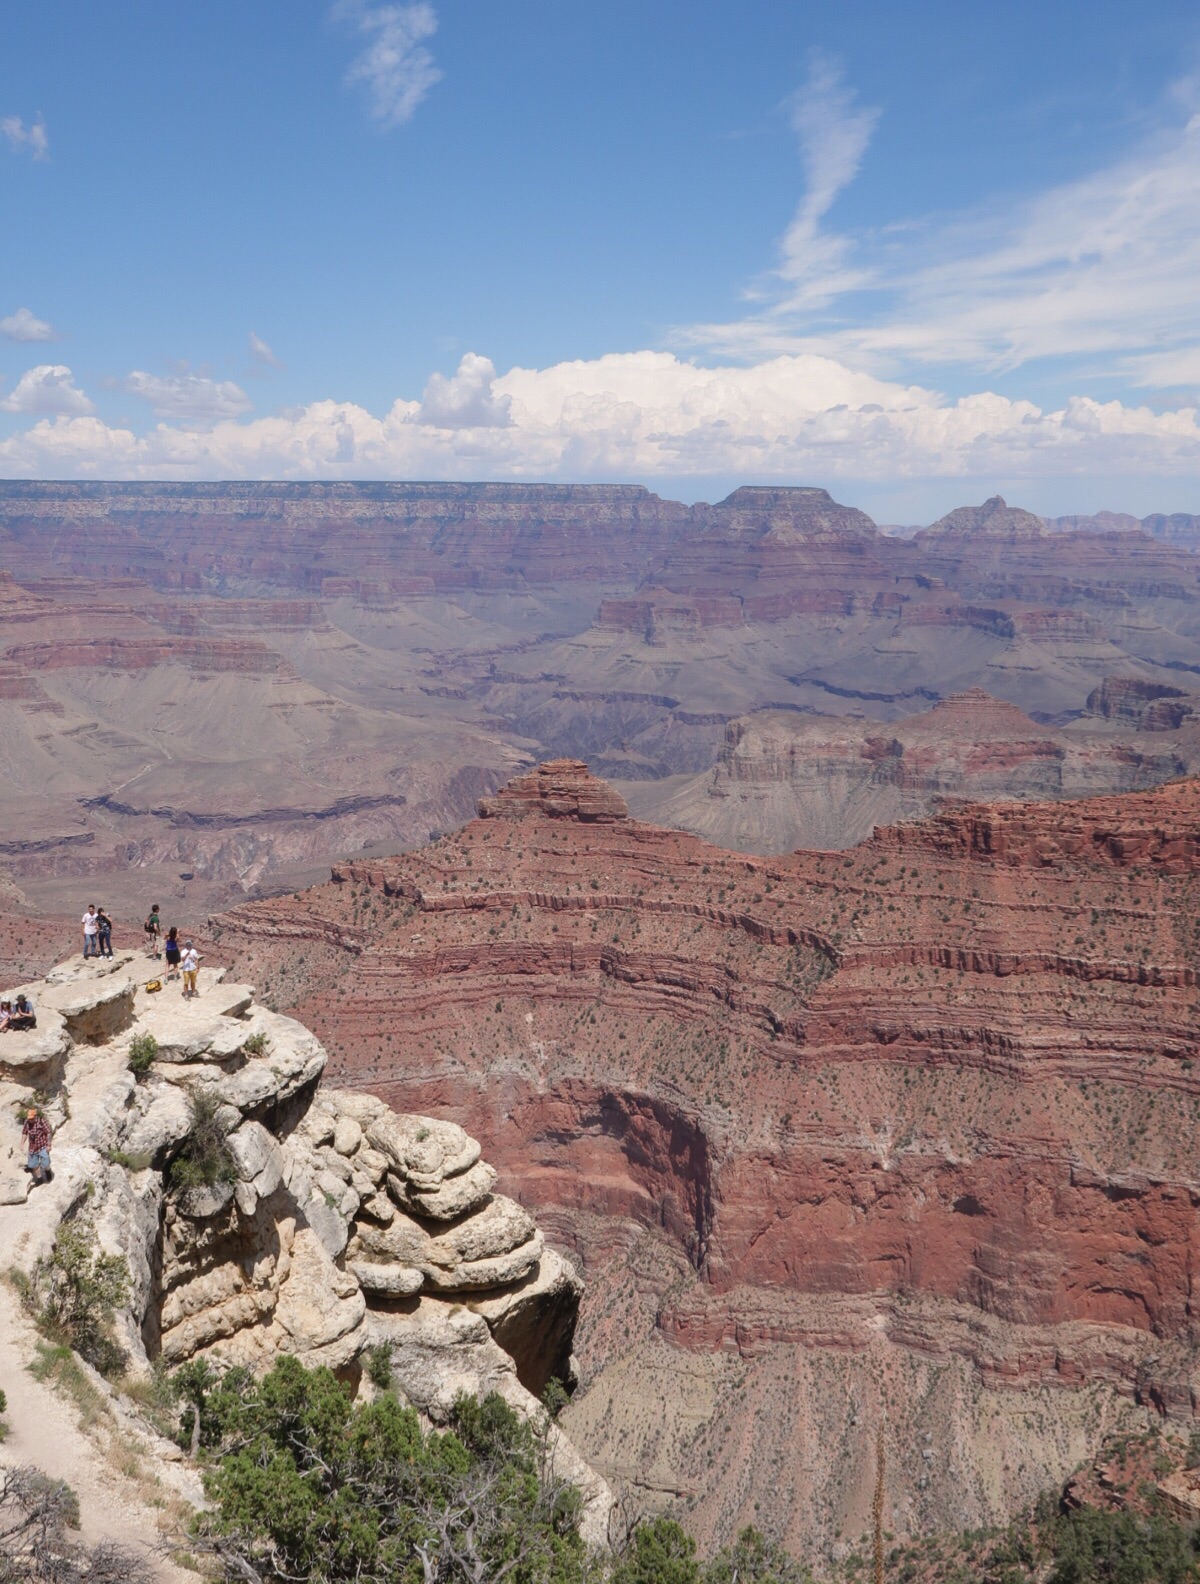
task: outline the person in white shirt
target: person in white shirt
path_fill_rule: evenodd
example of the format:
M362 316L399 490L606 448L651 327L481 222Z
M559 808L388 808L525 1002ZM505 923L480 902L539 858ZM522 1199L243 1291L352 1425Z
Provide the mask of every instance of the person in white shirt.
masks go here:
M183 995L188 998L198 994L197 983L199 955L191 941L187 941L181 960L181 965L183 980Z
M87 912L82 916L83 940L83 955L85 959L94 956L99 956L99 921L96 910L95 904L89 904Z

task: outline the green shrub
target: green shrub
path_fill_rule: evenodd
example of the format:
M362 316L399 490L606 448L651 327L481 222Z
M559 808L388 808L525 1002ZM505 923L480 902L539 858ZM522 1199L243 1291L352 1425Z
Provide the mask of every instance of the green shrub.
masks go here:
M459 1399L450 1431L425 1431L416 1413L386 1391L370 1404L357 1407L329 1369L310 1369L285 1356L258 1382L246 1371L230 1371L202 1400L208 1452L204 1480L211 1507L195 1519L195 1548L219 1557L229 1578L301 1578L333 1584L351 1580L415 1584L424 1578L493 1584L584 1584L594 1576L594 1565L578 1533L580 1495L552 1473L544 1439L500 1398Z
M617 1564L612 1575L613 1584L701 1584L700 1568L695 1558L695 1543L674 1519L660 1518L641 1525L634 1533L626 1553Z
M364 1362L364 1370L369 1380L380 1390L385 1390L391 1386L393 1374L393 1348L391 1342L385 1342L367 1349Z
M4 1440L8 1428L3 1416L7 1409L7 1401L5 1392L0 1388L0 1443Z
M256 1057L262 1056L269 1047L269 1038L264 1031L259 1030L247 1037L243 1044L242 1049L245 1054Z
M177 1193L196 1187L208 1187L236 1181L237 1172L226 1142L225 1132L216 1119L222 1103L213 1089L200 1089L192 1095L192 1127L169 1166L167 1177L168 1192Z
M115 1310L127 1300L131 1273L123 1256L106 1254L99 1246L93 1217L84 1213L60 1224L52 1256L35 1270L33 1289L40 1304L38 1322L45 1335L64 1342L105 1375L118 1372L126 1361L111 1332Z
M117 1165L134 1172L144 1170L152 1164L153 1156L148 1152L129 1152L114 1148L107 1152L105 1158L111 1164Z
M144 1076L157 1058L159 1048L158 1043L154 1036L145 1032L134 1035L130 1042L128 1057L128 1067L137 1076Z

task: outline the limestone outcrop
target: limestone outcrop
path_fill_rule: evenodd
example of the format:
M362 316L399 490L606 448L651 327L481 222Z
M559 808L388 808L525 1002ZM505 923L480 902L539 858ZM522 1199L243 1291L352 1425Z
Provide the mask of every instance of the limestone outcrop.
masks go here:
M101 1246L126 1258L132 1278L129 1302L118 1323L119 1339L135 1370L159 1360L173 1366L202 1354L262 1369L285 1352L359 1380L365 1350L388 1342L398 1389L434 1421L447 1417L459 1393L497 1390L526 1413L551 1376L571 1378L571 1341L582 1285L571 1264L551 1250L526 1210L493 1191L496 1174L461 1127L431 1117L398 1115L375 1097L320 1087L326 1052L306 1027L257 1003L252 987L223 982L222 970L202 970L199 996L184 1001L177 981L149 991L145 962L123 952L110 961L70 961L27 989L37 1012L37 1029L0 1036L0 1240L9 1263L32 1278L52 1252L61 1224L80 1212L92 1217ZM54 1125L54 1180L34 1189L24 1171L18 1118L35 1095ZM586 1487L589 1534L602 1540L610 1502L606 1487L555 1431L562 1468Z

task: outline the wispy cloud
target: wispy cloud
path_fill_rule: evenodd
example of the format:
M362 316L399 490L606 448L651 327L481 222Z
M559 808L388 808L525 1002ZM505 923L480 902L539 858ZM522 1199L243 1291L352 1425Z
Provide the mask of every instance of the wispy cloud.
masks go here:
M49 415L80 416L91 414L95 409L86 394L76 387L71 368L61 365L41 365L26 371L8 397L0 402L0 411L39 416Z
M26 152L35 160L47 160L49 156L48 138L44 121L40 115L35 120L27 124L18 116L0 117L0 133L7 141L14 152Z
M16 342L28 343L54 340L54 328L47 322L38 318L26 307L18 307L15 312L0 319L0 336Z
M822 229L827 193L837 193L858 167L870 128L849 112L834 117L824 164L806 153L807 193L783 239L784 264L774 289L758 289L759 306L735 321L681 327L676 342L740 358L808 351L844 358L884 373L958 364L991 374L1049 358L1065 360L1091 379L1100 374L1144 386L1192 385L1200 365L1200 117L1195 85L1177 85L1164 101L1166 124L1118 162L1019 201L1007 198L934 223L920 219L886 236L829 234ZM820 71L817 93L806 103L820 105Z
M252 409L253 404L245 392L233 381L217 381L207 376L190 372L186 368L168 376L157 376L141 370L133 370L122 383L124 389L150 403L155 416L176 421L208 424L241 417Z
M251 330L248 337L248 347L252 363L259 368L267 368L275 370L281 370L286 366L266 341Z
M857 277L847 277L843 269L850 242L840 235L823 233L822 224L839 194L857 175L880 114L877 109L856 107L853 93L844 82L839 64L819 51L811 55L808 80L789 102L791 125L798 136L806 191L782 240L783 261L779 273L791 286L792 305L821 303L859 283Z
M334 19L348 24L371 41L351 63L345 75L346 84L365 88L371 116L381 129L390 129L409 121L422 101L443 75L423 42L437 30L437 16L431 4L373 5L364 0L339 0L332 12Z

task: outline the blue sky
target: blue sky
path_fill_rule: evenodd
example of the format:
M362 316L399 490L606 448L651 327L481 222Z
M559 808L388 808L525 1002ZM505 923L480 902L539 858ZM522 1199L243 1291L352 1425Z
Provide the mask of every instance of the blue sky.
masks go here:
M0 476L626 478L694 499L751 479L824 484L885 520L915 521L998 488L1038 510L1200 510L1200 16L1186 5L869 3L624 4L259 0L183 7L154 0L48 0L0 18Z

